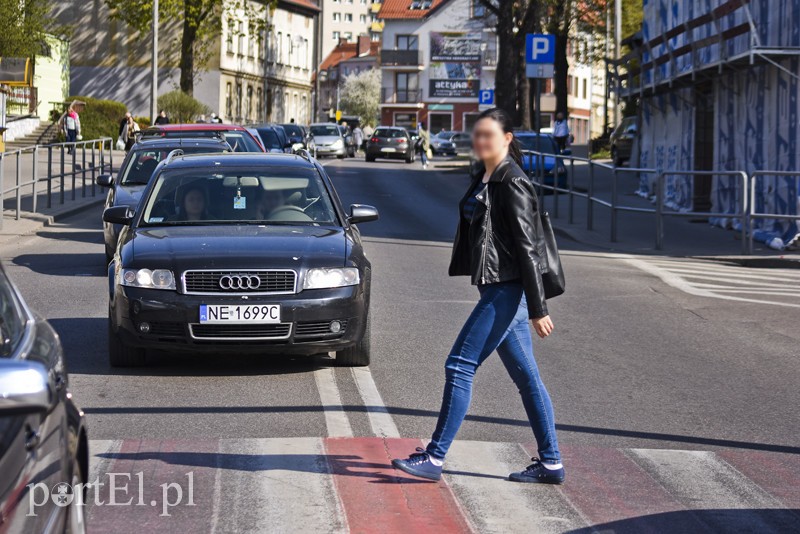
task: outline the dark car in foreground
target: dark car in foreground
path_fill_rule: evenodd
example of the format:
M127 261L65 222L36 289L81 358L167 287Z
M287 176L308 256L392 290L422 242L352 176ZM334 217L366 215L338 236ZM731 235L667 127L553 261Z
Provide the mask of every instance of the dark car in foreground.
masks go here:
M68 378L61 344L57 335L48 323L32 313L0 265L0 533L68 532L72 534L83 534L86 529L83 503L88 475L88 443L83 412L74 404L68 389Z
M105 208L122 205L135 208L139 201L143 191L160 162L166 159L173 150L180 150L182 154L203 153L214 153L231 152L231 147L227 142L217 138L196 139L152 138L145 138L136 143L127 154L116 177L109 174L99 175L96 180L96 184L109 189L106 197ZM121 226L104 223L104 235L106 264L110 261L116 247Z
M146 364L147 349L173 351L308 355L336 352L336 362L342 365L368 365L370 358L369 308L371 271L356 224L377 219L377 211L370 206L353 205L345 212L323 167L314 159L290 154L236 154L224 156L202 155L175 157L162 166L145 191L136 213L125 207L108 208L103 214L106 222L125 224L114 259L109 266L109 359L114 367Z
M234 152L265 152L264 148L254 135L249 132L246 128L236 125L216 123L198 123L194 124L171 124L150 126L142 131L139 139L158 138L193 138L206 137L219 138L228 142Z
M379 126L367 141L366 156L366 161L371 162L379 158L403 159L407 163L411 163L415 161L416 154L412 137L406 129L398 127Z
M523 155L523 170L531 176L539 176L543 173L542 181L544 185L552 186L557 183L558 188L567 188L567 171L562 158L557 156L561 153L555 140L551 135L524 131L515 133L515 137L520 143ZM542 154L542 158L537 154Z
M620 166L631 158L633 142L637 134L637 121L636 117L626 117L621 122L614 130L609 138L611 157L614 165Z

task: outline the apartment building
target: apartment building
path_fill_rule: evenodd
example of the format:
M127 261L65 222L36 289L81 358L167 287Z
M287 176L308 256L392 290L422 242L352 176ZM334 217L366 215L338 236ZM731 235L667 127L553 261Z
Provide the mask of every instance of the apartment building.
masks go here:
M380 50L380 42L373 41L367 36L359 36L356 42L349 42L343 39L323 60L318 71L319 110L316 120L321 121L334 120L338 102L341 84L346 76L377 68Z
M380 0L322 0L320 57L325 59L342 40L349 42L355 42L359 36L369 36L372 41L380 41L383 28L383 24L377 16L381 6Z

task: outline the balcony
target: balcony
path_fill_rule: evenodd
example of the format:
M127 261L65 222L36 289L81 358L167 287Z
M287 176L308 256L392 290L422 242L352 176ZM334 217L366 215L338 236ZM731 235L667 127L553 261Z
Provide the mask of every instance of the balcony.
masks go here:
M381 103L386 104L421 104L422 96L422 89L398 89L385 87L381 89Z
M371 23L370 30L371 32L378 33L383 32L384 28L384 22L382 21L376 21Z
M383 49L380 54L381 64L383 66L399 66L418 67L422 65L422 55L420 50L401 50Z
M371 13L378 14L382 7L382 4L379 2L373 2L370 7L370 8Z

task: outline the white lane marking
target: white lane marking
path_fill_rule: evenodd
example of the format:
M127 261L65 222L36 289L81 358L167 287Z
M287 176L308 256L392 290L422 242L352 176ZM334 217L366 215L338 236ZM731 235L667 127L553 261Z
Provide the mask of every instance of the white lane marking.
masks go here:
M347 414L345 413L338 387L336 383L334 369L330 368L324 368L314 371L314 376L321 401L325 418L328 435L330 437L353 437L353 432Z
M786 508L782 503L726 462L718 458L713 452L652 449L630 449L627 453L629 457L643 468L675 498L688 508L702 510L738 509L750 511L737 516L737 527L742 532L775 532L774 527L757 514L759 509L775 509ZM714 524L711 517L710 531L716 530L726 523L723 518L719 524ZM787 517L792 513L787 511Z
M338 499L332 473L327 462L323 439L317 438L263 438L255 439L220 440L218 468L222 473L222 515L219 522L219 532L285 532L344 533L348 530L344 512Z
M585 522L567 500L552 488L532 488L535 484L510 483L506 478L509 472L522 470L526 464L527 454L516 444L487 442L455 441L448 452L444 467L444 478L453 491L456 499L473 525L476 532L504 534L509 533L546 533L571 531L585 526Z
M357 388L366 407L369 420L373 432L377 437L392 438L400 438L400 433L385 405L370 372L369 368L355 368L351 368Z
M700 288L688 282L680 276L667 270L638 259L627 257L622 257L621 259L633 266L660 279L665 283L688 294L705 297L744 302L773 305L787 307L800 308L800 304L739 297L728 295L723 295L715 293L706 289Z
M103 484L111 464L114 460L112 456L119 452L122 442L121 440L90 440L89 445L89 467L88 482L92 483L98 480ZM93 485L90 490L95 487Z

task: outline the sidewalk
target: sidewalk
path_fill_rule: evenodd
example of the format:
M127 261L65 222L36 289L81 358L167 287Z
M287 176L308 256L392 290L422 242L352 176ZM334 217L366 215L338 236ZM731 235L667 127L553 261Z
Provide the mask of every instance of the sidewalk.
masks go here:
M16 217L16 194L6 192L2 204L2 219L0 223L0 246L22 235L34 233L43 227L51 225L62 219L103 203L106 196L106 190L93 184L91 178L92 173L90 165L83 166L82 161L76 160L76 167L72 167L71 156L65 158L64 167L66 173L76 170L74 184L71 174L63 180L63 204L61 200L62 190L60 179L53 179L51 186L50 201L51 207L47 208L47 151L42 151L39 158L36 206L36 211L32 212L33 204L32 186L24 186L21 197L21 212L18 221ZM5 191L14 186L16 179L16 160L12 158L6 161L2 180L0 187ZM24 183L30 181L33 171L32 157L28 155L20 160L20 181ZM124 152L113 151L114 173L124 159ZM54 157L53 166L53 173L60 173L60 158ZM99 168L99 160L95 162Z

